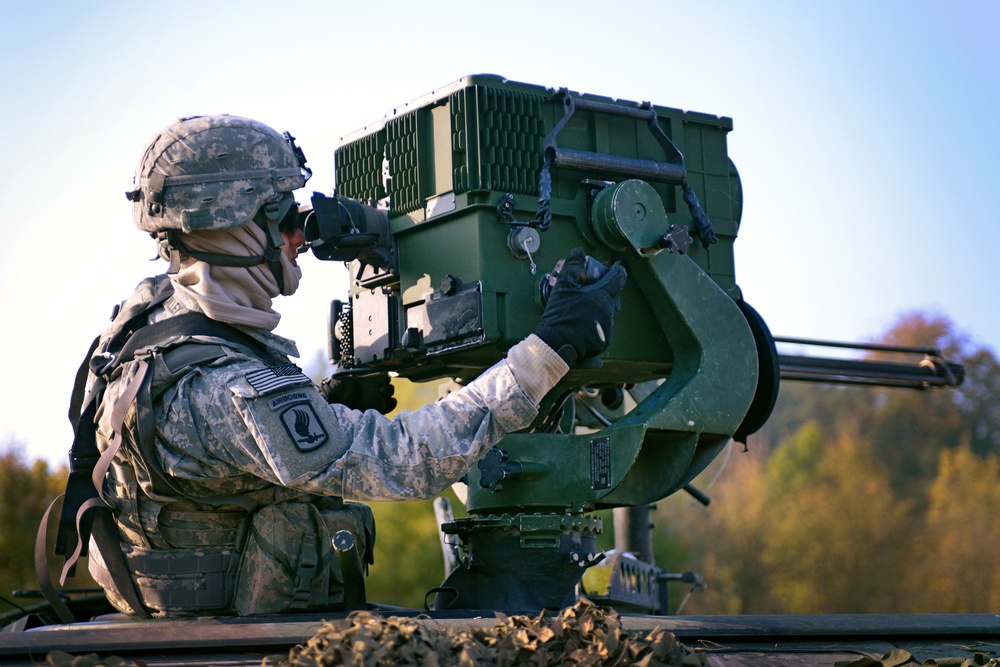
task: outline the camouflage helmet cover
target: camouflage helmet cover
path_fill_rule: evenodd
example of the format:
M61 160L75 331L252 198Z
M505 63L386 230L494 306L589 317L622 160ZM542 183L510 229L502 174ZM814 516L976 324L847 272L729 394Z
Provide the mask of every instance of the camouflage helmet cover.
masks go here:
M152 233L167 230L191 231L231 229L246 224L265 203L277 202L287 193L302 187L310 175L301 152L287 133L283 136L263 123L237 116L216 115L183 118L156 134L146 148L135 175L134 189L126 194L133 203L134 222L139 229Z

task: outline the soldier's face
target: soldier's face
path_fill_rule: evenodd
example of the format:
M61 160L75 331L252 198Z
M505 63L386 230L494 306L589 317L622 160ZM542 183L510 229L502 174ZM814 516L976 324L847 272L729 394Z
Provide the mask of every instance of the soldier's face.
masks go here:
M282 251L291 262L293 266L297 266L298 249L306 242L306 238L302 229L297 228L291 231L280 231L285 244L281 247Z

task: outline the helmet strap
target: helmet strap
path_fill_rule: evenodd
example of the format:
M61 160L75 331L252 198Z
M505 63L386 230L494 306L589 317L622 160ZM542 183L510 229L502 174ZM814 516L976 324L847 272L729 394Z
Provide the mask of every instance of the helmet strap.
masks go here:
M284 275L281 259L281 247L285 244L279 229L279 222L289 210L294 201L293 197L289 194L278 200L266 203L253 218L253 222L265 231L266 246L262 255L241 256L193 250L181 241L172 230L163 230L153 234L161 250L161 254L169 258L168 274L177 274L180 269L180 258L183 254L212 265L235 267L250 267L264 263L269 267L276 281L280 293L284 293Z
M156 241L159 249L159 254L169 260L169 266L167 272L168 275L173 275L178 273L180 269L180 253L179 246L184 245L175 239L174 235L171 230L162 230L151 234Z
M264 230L267 239L263 259L270 269L277 283L280 293L284 293L284 273L281 261L281 247L285 244L279 229L279 223L289 211L294 202L293 196L289 193L276 200L266 202L254 217L254 222Z

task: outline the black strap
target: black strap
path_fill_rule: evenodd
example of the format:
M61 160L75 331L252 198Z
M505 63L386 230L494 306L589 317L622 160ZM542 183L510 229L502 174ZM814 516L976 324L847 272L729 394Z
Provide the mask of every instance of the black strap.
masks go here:
M280 260L284 241L280 233L279 224L288 213L294 200L290 195L286 195L279 201L268 202L257 211L253 220L266 234L266 245L261 255L232 255L214 252L193 250L182 241L173 230L165 230L157 237L163 247L169 250L170 262L169 274L175 274L179 271L180 253L211 265L231 267L251 267L266 263L277 283L279 293L284 293L284 271Z
M74 432L75 433L84 401L86 397L86 384L90 368L90 361L100 342L100 335L93 341L87 353L76 374L72 391L68 416Z
M259 255L232 255L220 253L193 250L173 235L168 236L170 243L183 253L193 258L206 263L219 266L234 267L250 267L265 263L265 257L263 254Z
M65 555L75 550L77 537L76 524L77 509L88 499L95 496L91 473L100 458L100 453L97 447L95 422L98 400L92 400L97 392L93 392L80 417L79 423L69 457L70 463L64 501L59 522L54 550L55 555ZM83 555L86 555L86 544L83 544ZM89 532L89 525L84 525L84 529ZM71 570L68 575L72 576L75 572Z
M233 326L210 318L202 313L191 312L168 318L141 328L131 335L121 348L114 365L121 365L134 359L137 351L146 347L155 346L164 341L177 336L209 336L219 338L249 349L256 357L273 358L272 354L263 343Z

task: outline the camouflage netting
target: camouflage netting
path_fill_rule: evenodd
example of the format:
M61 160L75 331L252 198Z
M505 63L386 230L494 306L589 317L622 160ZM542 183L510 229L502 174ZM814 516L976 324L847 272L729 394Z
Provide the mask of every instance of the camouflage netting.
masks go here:
M703 653L684 647L672 633L657 628L647 633L631 634L623 630L618 613L603 609L585 599L554 617L544 611L538 616L507 616L498 612L496 624L491 627L462 627L453 629L426 618L384 618L368 612L356 612L346 619L327 623L305 644L295 647L279 667L317 667L331 665L348 665L356 667L373 667L385 665L424 665L428 667L459 667L576 665L584 666L637 665L641 667L676 666L699 666L707 664Z

